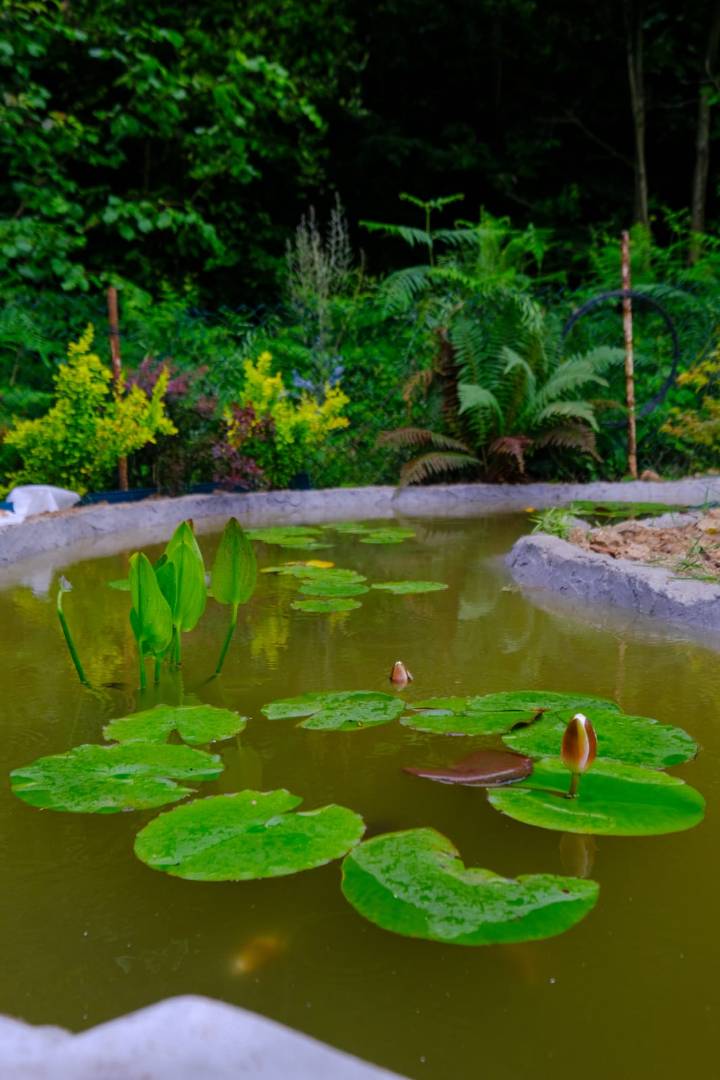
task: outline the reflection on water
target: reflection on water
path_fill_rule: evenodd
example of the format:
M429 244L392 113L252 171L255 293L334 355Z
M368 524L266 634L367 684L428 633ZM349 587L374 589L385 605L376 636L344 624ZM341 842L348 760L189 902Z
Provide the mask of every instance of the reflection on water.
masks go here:
M401 596L369 592L358 611L318 617L290 609L297 582L263 574L257 594L243 612L223 678L207 682L226 627L227 612L213 604L187 642L182 682L169 675L143 695L135 692L136 664L125 595L103 585L127 572L124 554L73 566L66 611L89 677L105 691L94 697L79 687L62 644L51 601L56 583L37 565L23 584L0 593L0 640L5 659L6 691L1 707L1 774L38 756L99 739L107 719L162 701L197 700L237 709L251 719L244 734L222 746L226 772L204 792L287 787L304 798L304 810L336 801L363 814L370 834L430 824L453 839L466 863L513 875L546 871L594 877L602 885L599 906L582 924L562 937L529 945L468 949L394 937L366 922L342 899L338 863L289 878L238 884L190 883L154 872L132 857L133 838L152 813L89 817L38 812L11 798L5 782L0 789L0 854L4 886L0 892L0 1010L37 1022L82 1028L172 994L201 993L243 1005L412 1077L511 1080L531 1075L538 1080L581 1069L583 1080L716 1075L717 941L720 757L717 657L704 643L638 620L595 612L590 620L538 593L537 602L508 583L500 559L527 522L513 517L420 522L415 540L387 548L336 535L329 557L376 580L442 580L447 592ZM454 762L480 746L476 740L425 735L395 724L355 733L301 732L292 721L267 721L259 708L272 699L314 690L389 689L388 672L400 656L416 678L400 692L406 700L527 688L575 690L616 698L626 711L684 725L704 748L699 759L679 769L709 800L706 823L689 833L647 839L566 837L521 825L492 811L481 790L425 783L402 772L404 765ZM294 553L260 548L265 565ZM201 542L209 559L218 538L207 535Z

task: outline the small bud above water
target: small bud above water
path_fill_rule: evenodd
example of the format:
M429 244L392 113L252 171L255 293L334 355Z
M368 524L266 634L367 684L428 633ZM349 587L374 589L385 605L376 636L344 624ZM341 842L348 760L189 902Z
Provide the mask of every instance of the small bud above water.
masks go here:
M396 661L393 666L389 678L390 682L398 686L406 686L409 682L413 681L413 677L402 661Z
M562 742L561 755L563 763L572 775L569 796L576 797L579 783L579 777L591 767L595 759L597 750L597 738L593 727L589 719L583 713L577 713L569 722L564 733Z

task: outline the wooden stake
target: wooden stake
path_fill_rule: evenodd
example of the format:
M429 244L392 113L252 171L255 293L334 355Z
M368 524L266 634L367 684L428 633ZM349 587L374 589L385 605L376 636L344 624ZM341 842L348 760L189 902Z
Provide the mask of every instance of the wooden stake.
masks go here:
M117 389L120 382L122 369L121 360L119 322L117 288L109 287L107 293L108 316L109 322L109 336L114 385ZM118 458L118 476L119 490L128 491L128 468L127 457Z
M634 372L632 300L627 296L623 301L623 324L625 351L625 365L626 399L628 426L628 470L633 480L638 478L637 465L636 416ZM630 233L626 230L622 232L621 245L622 289L628 292L631 288L630 245Z

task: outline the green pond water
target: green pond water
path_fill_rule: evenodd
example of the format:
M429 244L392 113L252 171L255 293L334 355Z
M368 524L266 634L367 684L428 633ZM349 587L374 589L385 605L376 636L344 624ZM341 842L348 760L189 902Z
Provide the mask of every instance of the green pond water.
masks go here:
M431 825L454 841L466 863L509 875L540 872L589 874L601 884L599 904L579 926L560 937L527 945L463 948L396 937L363 920L341 896L339 862L291 877L249 883L205 884L179 880L148 869L131 854L134 836L155 812L91 816L36 811L11 796L6 778L0 783L1 937L0 1010L35 1023L82 1029L173 994L204 994L246 1007L412 1078L513 1080L578 1075L585 1079L720 1075L717 1056L720 871L720 679L717 653L675 631L611 623L604 628L537 607L511 586L499 559L528 524L524 517L416 522L416 538L395 546L372 546L330 533L331 550L305 553L258 545L261 565L314 556L359 570L373 580L410 578L448 582L448 591L406 597L370 591L357 611L317 616L291 610L298 582L265 574L252 601L243 610L223 678L207 684L226 627L227 610L211 602L197 630L185 638L184 698L232 707L252 718L239 739L220 745L226 771L217 783L200 785L200 793L286 787L304 798L304 810L336 801L361 813L370 834ZM436 784L402 773L402 765L439 764L465 756L479 745L474 739L419 734L397 724L352 733L314 732L262 717L260 707L273 699L318 690L388 689L387 672L397 658L405 661L417 680L401 695L411 703L431 696L532 688L579 691L617 699L625 711L682 725L702 744L699 758L675 771L703 792L708 802L706 822L690 832L647 839L569 837L515 823L490 808L482 790ZM138 695L128 595L108 590L105 581L127 575L126 554L66 567L74 588L64 605L92 682L112 685L100 700L80 687L64 649L54 611L55 580L48 596L17 585L0 592L0 638L5 674L0 724L0 773L83 742L100 742L103 723L141 707L179 700L180 686L166 675L159 690ZM208 563L218 536L200 538Z

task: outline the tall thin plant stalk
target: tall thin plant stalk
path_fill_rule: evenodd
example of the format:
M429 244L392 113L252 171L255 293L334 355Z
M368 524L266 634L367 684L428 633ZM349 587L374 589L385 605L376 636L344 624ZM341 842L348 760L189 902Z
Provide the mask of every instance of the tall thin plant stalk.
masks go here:
M63 593L71 591L72 587L68 580L63 576L61 576L57 596L57 612L64 638L77 674L81 683L90 689L91 685L87 678L76 648L63 610Z

